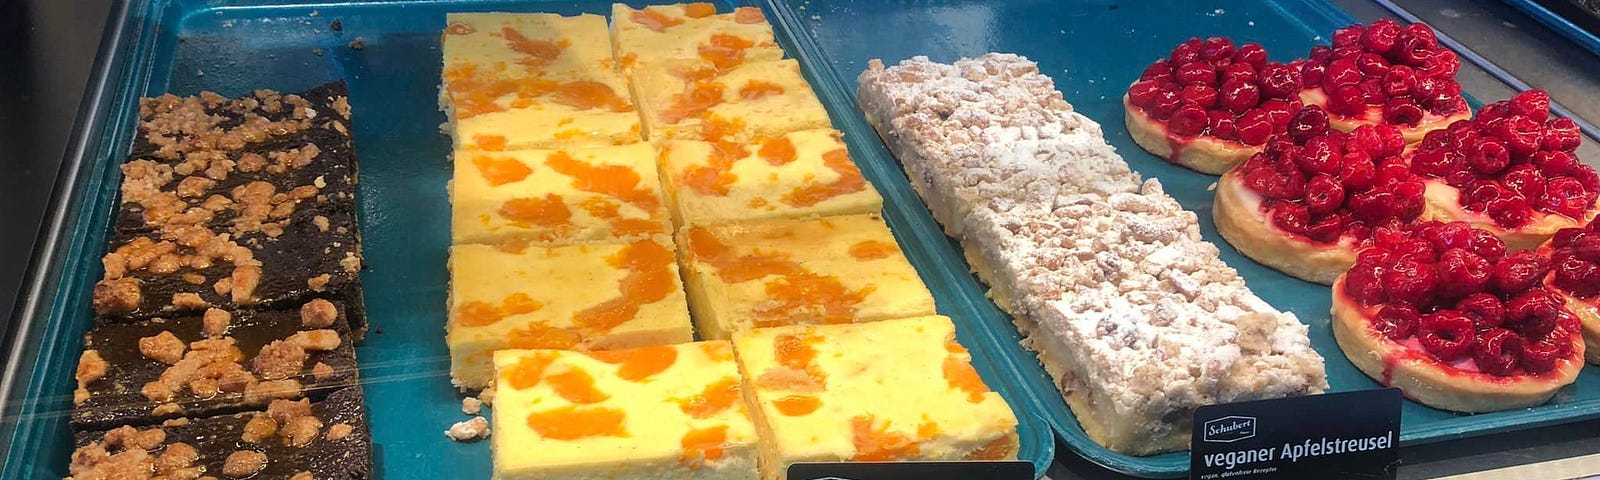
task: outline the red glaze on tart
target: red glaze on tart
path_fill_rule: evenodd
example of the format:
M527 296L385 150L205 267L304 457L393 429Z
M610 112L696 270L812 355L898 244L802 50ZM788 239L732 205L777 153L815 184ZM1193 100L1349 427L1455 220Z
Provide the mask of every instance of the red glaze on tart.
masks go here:
M1349 132L1359 125L1384 123L1400 126L1409 144L1419 141L1425 133L1469 116L1470 111L1454 78L1460 67L1459 57L1452 51L1439 45L1431 28L1424 24L1400 25L1392 20L1381 19L1368 26L1354 25L1339 29L1333 35L1332 46L1317 46L1312 49L1308 59L1299 63L1305 88L1300 94L1304 103L1322 105L1330 114L1335 128Z
M1291 114L1301 108L1299 71L1291 65L1269 62L1266 51L1258 44L1250 43L1236 48L1230 39L1213 37L1205 40L1193 38L1175 48L1168 57L1150 65L1124 96L1127 126L1137 144L1149 152L1172 162L1203 173L1221 174L1261 150L1271 136L1283 132Z
M1551 240L1538 249L1539 255L1550 255L1552 268L1545 285L1565 296L1569 308L1576 313L1582 325L1583 335L1586 346L1586 360L1600 365L1600 224L1591 222L1588 226L1581 228L1571 228L1558 231Z
M1485 106L1474 119L1455 122L1445 129L1430 132L1407 156L1414 172L1428 179L1428 198L1435 220L1462 220L1501 236L1512 250L1534 249L1560 229L1580 226L1592 220L1600 209L1600 174L1580 162L1575 152L1581 141L1579 129L1569 118L1548 118L1549 96L1539 89L1519 93L1510 100Z
M1400 387L1408 398L1436 408L1464 412L1484 412L1536 406L1547 401L1558 389L1573 382L1583 364L1585 349L1578 318L1558 293L1545 287L1543 280L1549 272L1549 259L1532 252L1507 253L1504 243L1463 223L1422 222L1407 228L1379 229L1371 247L1362 250L1355 265L1334 283L1332 313L1335 339L1353 364L1383 385Z
M1425 215L1424 182L1409 171L1401 156L1405 145L1399 129L1391 125L1365 125L1347 134L1330 128L1328 115L1318 106L1306 106L1292 117L1286 135L1273 139L1264 150L1220 178L1212 214L1220 234L1242 253L1263 264L1308 281L1330 284L1356 261L1356 248L1368 241L1377 227L1410 224Z

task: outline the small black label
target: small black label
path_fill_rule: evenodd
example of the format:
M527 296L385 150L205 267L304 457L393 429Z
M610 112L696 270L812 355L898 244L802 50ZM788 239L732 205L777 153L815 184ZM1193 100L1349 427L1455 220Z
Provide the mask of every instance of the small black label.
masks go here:
M860 462L838 463L795 463L789 467L788 480L967 480L974 479L997 480L1034 480L1034 470L1030 463L1021 461L989 462Z
M1256 480L1277 479L1363 478L1394 479L1398 462L1397 444L1399 432L1401 397L1399 389L1389 388L1199 407L1195 414L1192 437L1190 478L1198 480L1249 479Z

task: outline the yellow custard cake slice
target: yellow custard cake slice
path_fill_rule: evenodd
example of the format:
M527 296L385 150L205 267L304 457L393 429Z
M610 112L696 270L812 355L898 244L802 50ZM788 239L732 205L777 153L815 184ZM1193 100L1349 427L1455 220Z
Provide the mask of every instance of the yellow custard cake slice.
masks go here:
M605 350L690 342L693 334L670 240L665 236L628 243L547 247L528 246L515 251L483 245L458 245L451 247L449 263L451 278L447 335L454 384L465 389L480 389L492 384L492 352L502 349L555 349Z
M855 323L935 314L933 297L910 264L879 214L861 214L804 220L763 221L683 228L679 235L693 315L702 339L725 339L737 331L786 325Z
M880 212L883 200L851 159L838 131L831 130L805 130L748 142L709 142L693 140L674 140L664 143L660 157L662 173L675 223L679 225L710 225L729 222L777 218L794 218Z
M569 17L547 13L448 13L446 19L447 26L442 39L441 48L445 64L450 66L471 64L486 68L503 68L508 76L550 76L571 79L585 78L597 71L616 70L609 44L606 18L600 15L586 14Z
M647 347L627 350L583 352L551 350L503 350L494 355L496 396L492 432L493 479L580 480L607 478L689 480L752 480L756 479L757 435L741 393L741 382L730 344L724 341Z
M650 68L636 68L630 73L644 121L647 135L651 140L680 139L747 141L762 136L772 137L799 130L831 128L829 117L803 76L798 63L790 58L776 61L741 65L722 71L701 60L664 61Z
M523 243L550 245L631 240L672 233L658 178L655 148L645 142L620 146L563 150L461 151L455 155L455 174L452 186L452 244L483 243L488 244Z
M494 150L509 148L551 148L634 143L642 140L641 127L627 82L610 55L604 17L593 15L566 17L550 14L488 14L450 14L442 45L444 60L440 103L450 122L446 129L455 137L455 147Z
M860 324L780 327L737 333L733 339L744 381L744 392L760 432L760 470L763 480L785 480L788 466L796 462L1015 460L1018 448L1015 415L1002 397L989 389L971 365L971 357L957 341L952 321L942 316L929 316Z
M739 7L730 13L716 13L716 8L712 3L700 2L684 4L649 6L638 10L621 3L613 5L612 44L616 56L624 67L643 65L648 66L661 60L688 60L701 59L727 69L738 64L770 61L782 58L784 53L774 40L774 32L758 7Z

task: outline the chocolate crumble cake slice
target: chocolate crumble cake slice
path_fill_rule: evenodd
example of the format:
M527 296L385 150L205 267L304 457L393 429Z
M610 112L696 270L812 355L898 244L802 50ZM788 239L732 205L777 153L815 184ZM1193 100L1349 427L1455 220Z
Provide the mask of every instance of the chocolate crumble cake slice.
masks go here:
M314 299L298 308L264 311L208 309L203 315L154 319L132 323L104 323L88 331L79 363L71 424L78 429L95 429L123 425L148 425L177 416L206 416L264 407L273 399L310 397L317 400L333 391L360 382L344 307L328 300Z
M115 228L120 232L145 232L185 225L203 225L238 235L254 232L276 235L282 230L282 221L298 208L354 205L357 166L350 137L350 116L344 83L334 82L300 94L280 94L264 89L234 100L208 92L192 97L163 96L141 100L139 127L129 161L122 166L124 177Z
M288 220L281 235L273 236L258 232L238 236L199 225L182 226L149 233L116 233L102 262L105 276L94 287L93 308L106 321L129 321L163 315L197 315L210 307L228 310L281 308L286 305L297 306L314 297L343 302L352 311L348 316L352 332L359 341L366 329L359 278L362 262L354 212L344 209L296 211Z
M360 387L351 387L334 392L321 402L274 400L264 411L200 418L177 418L152 427L122 426L104 431L88 431L77 433L68 478L78 480L120 478L177 478L361 480L372 478L371 441Z

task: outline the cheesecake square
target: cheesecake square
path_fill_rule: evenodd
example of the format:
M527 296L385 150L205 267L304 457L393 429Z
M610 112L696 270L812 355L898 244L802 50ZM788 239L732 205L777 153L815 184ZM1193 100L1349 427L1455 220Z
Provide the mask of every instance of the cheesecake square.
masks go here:
M773 29L757 6L736 7L733 12L717 13L715 4L704 2L670 5L655 5L637 9L621 3L614 4L612 16L612 43L615 56L625 68L641 67L648 68L663 60L705 60L726 68L742 64L777 60L783 57L783 51L775 42Z
M656 150L651 144L637 143L628 145L564 150L461 151L456 153L452 186L452 244L482 243L486 244L527 243L546 245L625 241L672 233L656 167Z
M851 159L838 131L822 129L797 131L774 137L766 137L743 143L729 142L716 143L694 140L670 140L662 146L661 168L675 223L679 225L711 225L730 222L779 218L796 218L880 212L883 200Z
M678 232L690 304L699 334L705 339L727 339L737 331L786 325L856 323L935 314L935 302L879 214L863 214L802 220L766 221L687 227Z
M545 76L581 80L597 71L617 69L609 44L607 21L602 15L584 14L569 17L550 13L522 13L487 12L483 13L448 13L441 48L445 66L474 65L481 67L503 66L507 75L527 77Z
M501 350L494 355L496 392L492 444L494 478L506 480L621 478L752 480L756 479L757 434L740 391L742 385L730 343L722 341L646 347L638 349L586 352L547 350Z
M682 139L748 141L761 136L772 137L799 130L831 128L829 117L803 76L798 63L790 58L768 62L746 63L723 70L705 60L676 60L659 62L648 68L635 68L630 73L644 121L646 133L651 140Z
M470 148L490 150L631 144L642 139L639 117L632 102L628 83L611 58L604 19L596 14L565 17L549 14L451 14L443 39L444 60L440 101L449 121L447 128L457 149Z
M926 316L861 324L807 325L752 330L736 333L733 340L744 382L744 392L761 436L759 469L763 480L786 480L788 466L797 462L1015 460L1018 447L1015 415L1002 397L989 389L971 365L971 356L956 339L953 323L944 316Z
M493 351L509 349L560 349L605 350L691 342L694 338L670 238L661 236L627 243L566 245L557 247L464 245L451 246L449 264L451 278L446 342L451 354L451 373L456 386L466 389L481 389L493 384Z

